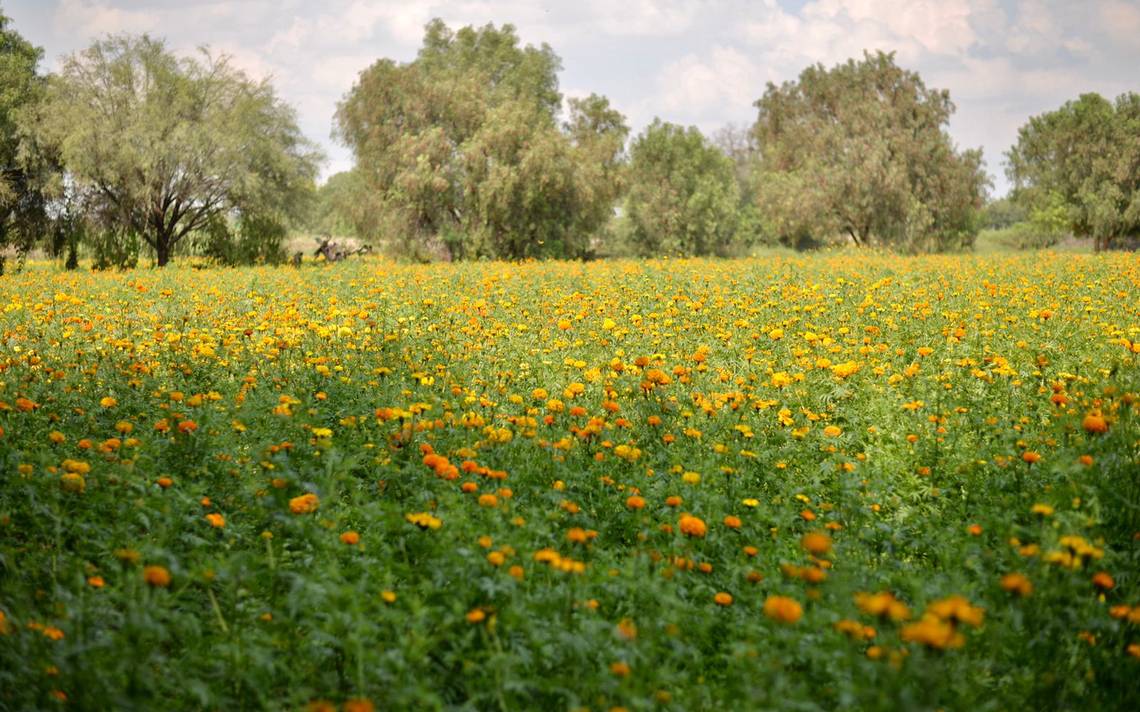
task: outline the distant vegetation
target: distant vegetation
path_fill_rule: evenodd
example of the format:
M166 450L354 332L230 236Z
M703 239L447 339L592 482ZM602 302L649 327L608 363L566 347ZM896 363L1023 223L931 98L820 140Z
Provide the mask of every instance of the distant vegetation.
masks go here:
M299 130L294 113L267 81L254 81L215 54L179 59L154 37L111 36L66 59L57 75L40 74L41 51L23 39L0 14L0 259L39 248L74 268L84 256L97 268L134 266L142 255L160 266L181 254L223 265L284 262L291 235L349 237L410 260L570 258L628 255L738 255L766 245L800 249L842 244L912 253L971 250L980 236L987 249L1029 249L1054 245L1065 237L1090 238L1095 249L1133 245L1140 231L1140 97L1130 92L1112 102L1092 93L1028 121L1004 162L1014 189L1006 199L990 200L980 149L959 150L945 129L955 108L947 91L927 88L919 75L896 65L894 55L877 51L832 67L808 66L796 80L765 88L752 127L727 127L713 136L657 119L636 136L605 96L566 99L559 90L560 59L550 46L523 46L511 25L450 28L437 19L427 25L420 53L409 63L382 58L364 69L336 109L334 135L354 152L355 167L316 185L321 156Z

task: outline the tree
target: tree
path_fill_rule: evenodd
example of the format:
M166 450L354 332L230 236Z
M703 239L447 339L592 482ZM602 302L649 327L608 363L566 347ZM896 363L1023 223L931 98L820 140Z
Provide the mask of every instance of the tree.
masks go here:
M733 161L704 137L696 127L686 128L656 119L634 141L630 149L629 188L625 203L625 213L630 241L635 251L643 255L677 254L682 255L727 254L736 229L739 191L735 179Z
M1096 250L1107 249L1115 238L1140 231L1140 94L1128 93L1119 96L1114 103L1093 92L1065 104L1061 108L1032 118L1019 130L1018 141L1007 154L1007 173L1014 185L1013 198L1040 220L1042 214L1059 215L1076 236L1092 236Z
M368 198L359 173L354 170L339 172L330 176L317 190L313 210L308 223L309 230L317 234L332 236L354 236L367 237L376 232L376 227L371 219L374 213L368 209Z
M58 75L49 83L44 101L28 125L29 132L56 150L87 211L108 231L142 240L154 250L158 267L168 263L177 244L191 233L202 230L220 217L263 225L267 220L282 224L302 207L314 181L319 156L299 132L293 110L278 99L268 81L254 82L227 62L204 51L201 60L176 58L161 42L147 37L118 36L94 43L89 49L66 59Z
M357 173L378 219L377 231L407 254L445 253L452 258L477 257L519 258L549 256L581 257L590 253L590 237L609 219L620 187L619 157L627 130L623 118L600 96L571 102L570 120L560 127L557 120L562 98L556 81L561 62L547 45L521 47L512 25L468 27L452 32L441 20L427 24L423 45L415 61L403 65L383 58L362 72L355 86L337 107L337 136L355 151Z
M9 27L10 19L0 13L0 249L12 245L22 252L27 250L42 235L47 225L45 179L50 177L51 167L19 131L20 117L38 102L43 92L44 80L36 71L43 52ZM0 262L0 275L4 268Z
M957 151L945 128L954 109L947 91L927 89L918 74L897 67L893 54L878 52L831 68L815 65L804 70L796 81L777 86L769 83L764 96L756 102L758 117L754 130L761 156L757 202L784 241L847 235L855 245L880 244L909 251L933 251L970 246L978 230L976 218L988 181L982 170L981 150Z

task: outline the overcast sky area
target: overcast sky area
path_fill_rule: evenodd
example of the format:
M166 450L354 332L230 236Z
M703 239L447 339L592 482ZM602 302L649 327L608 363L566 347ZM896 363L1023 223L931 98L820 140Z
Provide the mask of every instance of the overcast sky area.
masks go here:
M6 0L0 5L22 35L45 50L45 69L54 70L62 57L109 33L145 33L164 38L177 53L190 53L203 44L230 55L237 66L256 78L271 77L280 96L296 108L303 131L327 153L323 176L352 167L351 153L330 137L334 108L362 70L379 58L414 60L426 21L439 16L452 26L512 23L525 44L548 43L562 59L561 90L569 97L601 92L625 115L635 134L656 117L713 132L727 123L748 124L755 119L754 103L768 83L794 79L804 67L817 62L830 66L873 48L896 52L899 65L919 71L928 86L948 89L957 108L949 130L960 147L981 147L998 196L1006 192L1003 157L1025 120L1090 90L1112 98L1127 90L1140 91L1140 0L810 0L573 0L565 3L524 0L323 0Z

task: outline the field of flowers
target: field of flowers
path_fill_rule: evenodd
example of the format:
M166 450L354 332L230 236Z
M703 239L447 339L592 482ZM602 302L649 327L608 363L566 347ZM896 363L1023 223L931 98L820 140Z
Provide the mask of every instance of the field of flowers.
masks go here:
M285 269L63 273L42 265L0 281L0 709L628 709L1140 709L1140 261L1135 257L1045 254L985 258L840 255L746 260L402 266L379 261Z

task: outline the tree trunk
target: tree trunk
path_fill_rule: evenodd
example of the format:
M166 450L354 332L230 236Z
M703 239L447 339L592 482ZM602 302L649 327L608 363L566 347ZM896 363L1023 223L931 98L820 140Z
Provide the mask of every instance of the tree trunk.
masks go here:
M163 267L169 262L171 255L171 250L172 246L169 236L164 235L160 235L156 237L155 247L156 251L157 267Z

